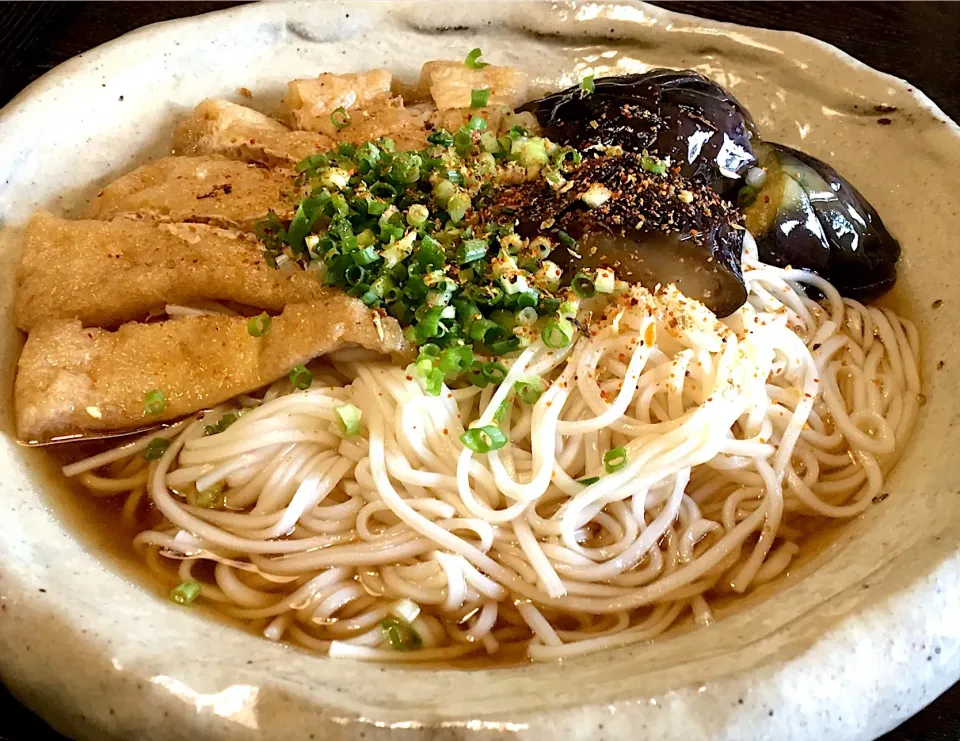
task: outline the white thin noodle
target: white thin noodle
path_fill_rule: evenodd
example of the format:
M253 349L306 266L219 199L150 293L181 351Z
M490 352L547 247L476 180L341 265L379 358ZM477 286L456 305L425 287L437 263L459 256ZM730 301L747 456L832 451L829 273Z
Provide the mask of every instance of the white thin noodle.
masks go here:
M712 623L717 596L742 594L785 573L801 548L795 541L824 518L854 517L872 503L911 430L919 408L918 351L914 327L890 312L842 298L827 282L809 274L760 264L748 235L742 260L750 300L723 322L670 287L654 296L640 288L610 305L592 333L559 352L535 343L513 361L501 386L428 395L401 367L349 357L337 358L306 392L279 381L261 399L245 398L171 432L172 443L160 460L146 468L138 446L70 469L81 474L96 496L126 495L125 521L133 519L145 491L165 520L137 536L134 546L171 585L187 577L201 581L201 600L278 640L284 638L311 649L363 660L422 661L469 655L523 653L535 660L551 660L653 639L688 611L698 625ZM465 423L489 424L518 379L530 373L550 381L533 406L513 400L501 422L511 441L495 454L474 454L459 442ZM394 611L410 616L423 645L418 651L392 652L379 623ZM362 409L362 432L344 441L335 423L335 407L347 401ZM204 428L229 410L242 410L239 420L219 434L204 436ZM627 453L624 468L607 473L602 456L621 445ZM825 295L822 305L805 296L800 284L811 284ZM196 481L223 494L196 491ZM204 560L217 568L195 569Z

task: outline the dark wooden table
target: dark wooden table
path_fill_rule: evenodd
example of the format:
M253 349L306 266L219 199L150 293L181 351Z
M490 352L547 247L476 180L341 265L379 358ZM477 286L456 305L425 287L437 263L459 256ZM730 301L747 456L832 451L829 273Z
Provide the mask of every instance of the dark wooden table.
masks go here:
M714 2L664 2L656 4L707 18L805 33L835 45L875 68L905 78L923 90L954 120L960 119L960 3L832 2L828 3ZM238 4L229 2L21 2L0 4L0 107L30 82L67 59L129 31L154 22L195 15ZM919 713L880 741L960 741L960 683ZM0 688L0 741L63 741Z

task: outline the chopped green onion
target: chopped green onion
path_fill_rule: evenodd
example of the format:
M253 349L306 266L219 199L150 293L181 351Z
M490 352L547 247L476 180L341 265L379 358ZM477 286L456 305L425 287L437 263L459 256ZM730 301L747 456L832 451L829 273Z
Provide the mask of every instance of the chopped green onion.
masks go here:
M151 390L145 394L144 409L144 413L151 415L157 415L162 413L166 407L166 400L163 390Z
M493 419L498 423L502 422L511 406L512 400L510 396L509 396L503 400L495 412Z
M206 425L204 431L204 437L222 432L236 422L239 417L238 413L228 412L221 417L215 425Z
M575 165L581 164L582 156L579 151L571 147L561 147L556 150L552 158L553 164L557 167L561 167L569 162L570 164Z
M539 317L537 310L532 307L528 306L521 309L516 316L516 324L519 326L530 326L536 323Z
M615 287L615 274L613 270L608 268L599 268L596 272L594 282L596 292L608 294L613 292Z
M593 278L581 271L574 276L571 282L571 288L576 295L581 298L592 298L596 293L596 286Z
M576 240L564 231L560 230L557 233L558 240L564 245L568 248L572 248L576 247Z
M422 640L418 633L405 620L390 616L382 619L379 623L383 636L392 649L398 651L409 651L419 649L422 645Z
M559 306L558 311L561 316L567 318L571 318L576 317L579 311L579 300L569 300L562 302Z
M446 209L451 220L455 223L461 221L464 217L471 204L469 196L461 192L457 192L448 201Z
M482 56L482 50L479 48L473 48L468 54L464 62L465 66L471 69L482 69L489 65L488 63L480 61L480 57Z
M170 446L170 442L168 439L159 437L151 439L144 451L144 458L149 461L157 460L162 457L162 456Z
M438 368L433 368L428 374L425 380L425 391L430 395L435 396L439 396L441 392L444 378L444 373Z
M357 434L360 429L360 423L362 415L362 411L356 406L350 403L345 403L335 407L335 412L338 424L343 434L348 437Z
M453 135L444 129L440 129L427 137L427 142L440 146L448 147L453 145L454 141Z
M599 481L599 477L596 476L592 477L587 477L577 480L577 482L585 486L589 486Z
M558 321L546 323L541 332L541 338L545 345L552 349L558 349L567 347L570 343L574 333L574 329L571 323L566 319L562 319Z
M463 241L457 252L457 261L462 265L481 259L486 255L489 248L488 240L482 239L469 239Z
M196 501L196 506L209 509L219 509L223 508L225 501L222 484L218 484L210 487L199 492Z
M543 381L540 378L531 376L517 381L514 387L521 401L528 404L535 404L545 390Z
M377 261L380 257L376 249L372 246L368 246L364 248L356 250L350 254L357 265L365 266Z
M490 352L494 355L503 355L511 352L519 348L521 343L520 338L516 336L512 336L505 339L496 341L488 345Z
M299 390L307 390L312 384L313 379L311 371L303 365L296 365L290 372L289 377L292 384Z
M471 339L478 342L487 342L491 341L499 334L500 328L496 322L485 318L474 320L470 326L468 333Z
M197 581L184 581L172 589L169 596L175 602L181 605L186 605L195 601L201 595L201 588Z
M247 323L247 328L248 334L254 337L261 337L268 333L271 327L272 321L271 317L265 313L250 318Z
M351 118L348 112L343 107L339 107L330 114L330 119L335 128L339 131L349 125Z
M486 120L479 116L471 116L470 120L462 127L468 131L485 131L487 124Z
M757 190L753 186L745 185L738 191L737 198L737 205L741 207L745 207L754 203L757 197Z
M431 307L424 314L415 327L416 338L419 343L432 338L441 336L440 321L443 307Z
M407 223L414 227L421 227L427 220L429 216L429 211L427 207L421 204L413 204L407 209L406 218Z
M650 155L643 155L641 159L641 165L644 170L656 174L663 174L666 172L667 166L666 162Z
M583 95L592 95L595 91L594 75L587 75L580 82L580 90Z
M482 427L472 428L464 432L460 437L461 442L469 449L474 452L483 454L494 450L498 450L505 446L508 440L506 435L496 425L489 425Z
M628 458L627 452L625 448L620 446L606 452L603 459L606 473L613 473L621 469L626 465Z
M473 89L471 92L471 99L470 108L481 108L487 106L488 104L490 94L488 89Z
M440 347L433 343L426 343L419 348L419 358L435 358L441 356L441 351Z
M482 367L481 372L486 380L490 383L499 383L503 381L508 372L507 368L498 362L487 362Z

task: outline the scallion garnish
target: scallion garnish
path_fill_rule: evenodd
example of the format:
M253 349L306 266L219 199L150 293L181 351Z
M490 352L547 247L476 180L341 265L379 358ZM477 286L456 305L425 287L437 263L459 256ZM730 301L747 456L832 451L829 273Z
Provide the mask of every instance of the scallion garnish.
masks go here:
M221 417L215 425L206 425L204 431L204 437L222 432L234 423L239 417L238 413L228 412Z
M382 619L379 624L384 638L393 650L400 651L409 651L419 649L422 645L422 640L418 633L405 620L391 616Z
M348 112L343 107L339 107L330 114L330 118L331 122L338 131L349 125L351 118Z
M500 363L491 361L483 364L481 371L485 379L490 383L500 383L506 376L508 372L507 368Z
M611 449L605 453L603 458L605 469L607 473L613 473L624 467L628 460L627 450L622 446Z
M557 237L560 242L568 248L572 248L576 247L576 240L564 231L557 231Z
M441 392L444 378L444 373L438 368L432 368L427 375L425 379L424 386L426 393L432 396L439 396Z
M157 460L162 457L170 445L169 439L157 437L150 440L144 451L144 458L149 461Z
M458 250L457 257L459 264L464 265L483 258L488 253L489 245L486 239L470 239L464 240Z
M303 365L296 365L290 372L289 377L292 384L299 390L307 390L312 384L313 379L311 371Z
M540 378L531 376L517 381L514 387L518 396L524 403L532 405L537 402L545 390L543 381Z
M201 586L195 581L183 581L171 590L170 595L170 599L181 605L187 605L195 601L201 595Z
M474 452L481 454L500 449L505 446L508 440L507 436L496 425L487 425L487 426L472 428L464 432L460 437L461 442L469 449Z
M576 295L581 298L592 298L597 292L594 279L580 270L574 277L571 282L571 288Z
M580 84L581 95L592 95L595 91L594 75L588 75L581 79Z
M356 406L350 403L338 405L334 409L338 425L342 433L347 437L353 436L359 432L362 415L362 411Z
M196 506L208 509L222 509L225 503L224 488L222 483L211 486L199 492L196 501Z
M747 184L739 189L737 196L737 205L740 207L745 207L754 203L757 197L757 189Z
M453 146L454 141L453 136L448 131L441 129L427 136L427 141L432 144L445 147Z
M641 159L641 165L644 170L654 174L663 174L666 172L667 166L666 162L655 157L644 154Z
M453 195L449 200L447 206L447 212L451 220L455 223L459 222L463 219L471 205L471 201L468 195L458 192Z
M166 400L163 390L152 390L145 393L144 406L144 412L149 415L159 415L166 409Z
M482 69L489 65L488 63L480 61L480 57L482 56L482 50L479 48L474 48L467 55L464 62L465 66L471 69Z
M470 108L482 108L488 105L489 98L490 94L488 89L473 89L471 92L471 99Z
M261 337L268 333L272 324L272 319L268 314L263 313L249 319L247 323L247 328L248 334L254 337Z
M592 477L586 477L576 481L584 486L589 486L599 481L599 477L596 476Z
M574 333L574 329L571 323L566 319L559 319L561 320L547 323L541 331L541 338L545 345L552 349L558 349L567 347L572 339Z

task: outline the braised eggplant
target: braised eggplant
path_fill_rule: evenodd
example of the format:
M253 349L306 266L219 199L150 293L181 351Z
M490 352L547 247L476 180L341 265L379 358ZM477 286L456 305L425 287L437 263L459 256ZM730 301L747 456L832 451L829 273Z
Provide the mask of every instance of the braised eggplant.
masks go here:
M525 104L520 110L533 112L549 139L585 150L594 146L618 146L629 152L647 151L660 157L668 157L681 166L681 175L707 184L722 193L735 186L738 178L756 162L751 143L753 125L749 113L736 99L716 83L693 71L656 69L643 73L595 79L593 93L587 93L577 86Z
M752 199L752 203L744 207L746 226L757 239L760 260L771 264L811 270L831 282L843 295L860 300L870 300L888 291L896 282L896 266L901 246L885 227L877 212L852 185L827 164L805 153L775 143L758 143L756 148L760 165L766 173L764 183L755 191L741 191L741 202Z
M568 283L579 269L614 268L617 278L651 287L674 283L684 294L701 301L720 317L730 314L743 304L747 297L740 266L743 230L738 225L739 213L710 187L683 177L677 168L663 172L650 172L649 157L628 153L617 156L604 156L585 160L566 176L568 181L559 187L538 180L499 189L490 218L510 214L517 220L519 233L528 239L539 235L551 237L554 247L549 257L563 269L562 280Z

